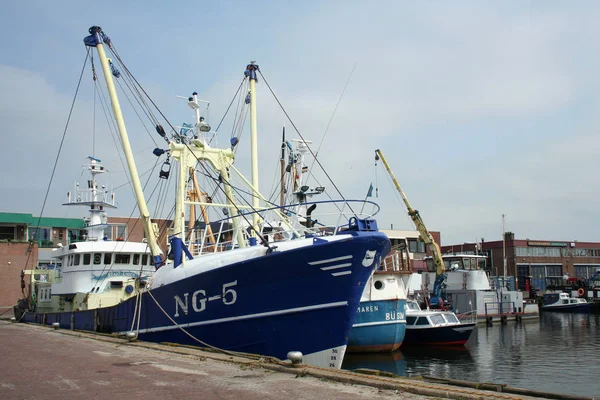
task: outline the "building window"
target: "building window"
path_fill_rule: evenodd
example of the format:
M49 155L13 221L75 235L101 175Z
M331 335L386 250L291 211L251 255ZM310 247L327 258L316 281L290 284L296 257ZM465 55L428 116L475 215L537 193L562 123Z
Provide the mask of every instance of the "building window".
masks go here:
M87 231L83 229L69 229L68 232L68 238L70 243L85 241L87 237Z
M527 256L534 257L559 257L564 254L566 249L564 247L563 249L555 247L516 247L515 252L516 256L527 257Z
M576 278L583 279L587 279L589 278L596 273L597 270L600 270L600 265L574 265L574 277Z
M0 226L0 240L14 240L16 237L16 227L12 226Z
M53 243L51 239L51 228L38 227L40 228L29 228L29 238L32 240L37 241L40 247L52 247Z
M588 256L588 250L586 249L572 249L572 252L573 256L580 257L584 257Z
M127 237L127 225L120 224L118 225L112 225L110 230L111 234L112 235L108 238L111 240L125 240Z
M531 265L532 285L537 289L541 290L545 290L546 286L545 279L547 277L553 276L558 277L556 276L562 277L562 265Z

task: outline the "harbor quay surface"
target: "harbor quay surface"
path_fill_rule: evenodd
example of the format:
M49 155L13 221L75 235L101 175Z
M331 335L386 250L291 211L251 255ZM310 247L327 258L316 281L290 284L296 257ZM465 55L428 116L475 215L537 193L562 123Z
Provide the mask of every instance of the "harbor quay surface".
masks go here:
M426 382L408 378L363 375L347 371L300 366L210 352L194 348L125 340L108 336L64 330L55 330L50 327L10 322L3 320L0 324L0 393L1 399L66 399L122 397L136 399L200 398L205 399L386 399L428 399L443 398L466 399L532 399L532 397Z

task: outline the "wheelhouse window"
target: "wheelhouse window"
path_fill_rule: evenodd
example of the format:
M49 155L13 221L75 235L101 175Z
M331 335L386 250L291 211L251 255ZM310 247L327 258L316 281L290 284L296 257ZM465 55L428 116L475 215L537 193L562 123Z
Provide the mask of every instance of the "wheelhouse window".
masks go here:
M406 325L413 325L415 322L417 318L418 317L411 316L407 316L406 319Z
M140 254L133 254L133 264L135 265L139 265L140 259Z
M470 258L464 258L463 260L465 270L466 269L471 269L471 267Z
M486 260L485 258L482 258L478 259L478 269L486 270Z
M104 256L104 264L110 265L111 263L112 265L112 253L105 253Z
M446 320L450 323L457 323L459 322L456 316L452 314L446 314L445 316Z
M74 257L74 265L76 266L80 264L81 259L81 255L79 254L75 254Z
M91 259L91 254L89 253L85 253L83 256L83 265L90 265Z
M426 317L419 317L417 320L416 325L429 325L429 323Z
M435 314L430 316L430 319L433 325L441 325L445 323L445 320L442 315L438 314Z
M142 257L142 265L148 265L148 256L147 254L143 254Z
M129 264L131 261L131 254L117 253L115 255L115 264Z
M101 264L102 260L102 254L100 253L94 253L93 259L94 265L97 265Z

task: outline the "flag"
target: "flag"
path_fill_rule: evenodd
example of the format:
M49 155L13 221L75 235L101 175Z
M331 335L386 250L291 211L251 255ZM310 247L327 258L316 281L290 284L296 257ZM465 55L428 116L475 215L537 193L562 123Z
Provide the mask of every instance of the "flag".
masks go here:
M373 187L372 183L371 183L368 190L367 197L372 197L373 191Z

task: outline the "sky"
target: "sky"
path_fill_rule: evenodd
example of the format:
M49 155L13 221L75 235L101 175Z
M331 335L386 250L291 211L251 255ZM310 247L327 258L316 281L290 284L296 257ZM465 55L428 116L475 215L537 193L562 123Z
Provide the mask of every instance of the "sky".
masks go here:
M0 16L0 138L5 147L0 185L0 212L22 212L57 217L80 217L85 210L61 206L80 174L86 156L92 153L104 161L117 188L118 217L132 214L134 205L127 179L98 103L94 104L92 73L86 68L62 148L61 141L86 53L82 41L91 25L101 25L138 81L173 122L191 122L191 112L177 96L187 96L194 91L211 102L209 123L216 126L241 81L246 64L253 59L305 139L313 140L320 161L346 199L363 199L371 182L376 186L379 228L410 229L414 228L381 163L375 166L374 149L381 149L413 206L418 209L429 229L441 232L442 244L500 240L503 226L518 239L600 241L594 222L600 220L600 135L600 55L600 3L592 1L418 1L252 1L105 1L97 3L74 1L34 1L6 3ZM291 128L261 78L257 88L261 192L270 193L284 124L291 139ZM154 164L151 151L155 146L145 131L135 127L129 132L141 172ZM61 152L45 206L44 201L59 148ZM238 155L237 168L247 167L247 156ZM328 194L335 196L333 184L321 180ZM241 146L249 147L248 133L243 134ZM221 143L227 143L230 132L224 129ZM136 122L136 115L125 115L127 121Z

